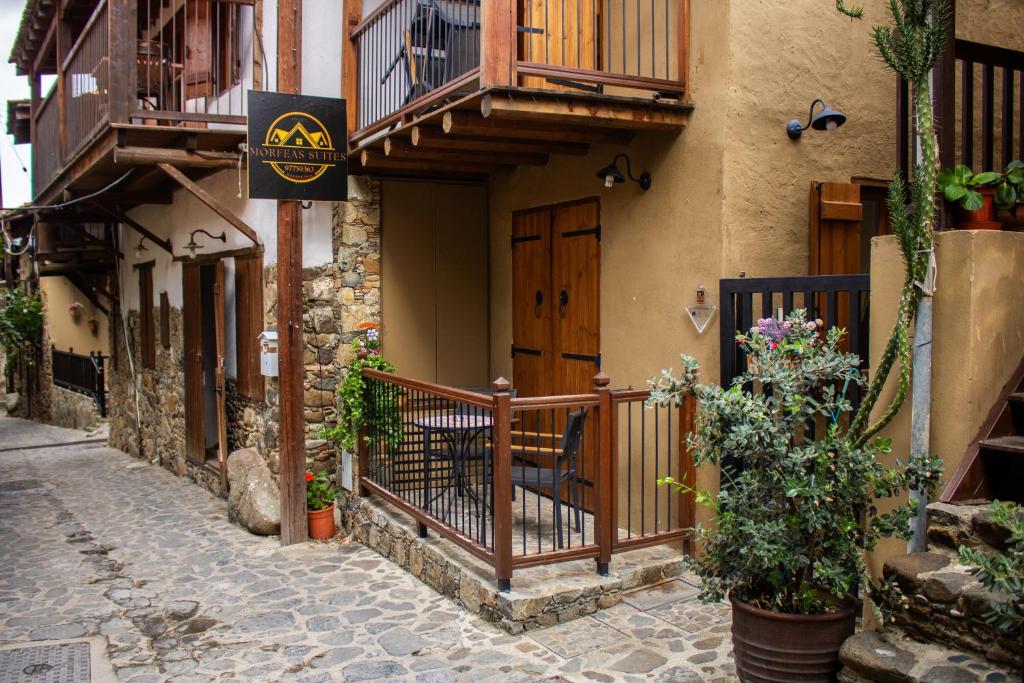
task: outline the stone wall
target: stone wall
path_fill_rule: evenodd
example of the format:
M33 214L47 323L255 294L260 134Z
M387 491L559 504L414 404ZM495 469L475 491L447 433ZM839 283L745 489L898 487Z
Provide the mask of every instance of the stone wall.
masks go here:
M58 426L81 430L90 430L97 427L101 419L95 399L86 395L54 386L52 390L51 418L50 422Z

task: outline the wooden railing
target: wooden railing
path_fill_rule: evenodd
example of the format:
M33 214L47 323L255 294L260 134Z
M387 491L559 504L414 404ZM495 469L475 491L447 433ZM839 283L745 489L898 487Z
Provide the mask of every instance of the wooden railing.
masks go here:
M109 35L107 2L100 3L61 66L63 73L62 81L65 112L65 125L62 137L61 153L63 159L69 159L94 137L100 125L107 120L110 88L109 61Z
M689 0L639 0L635 3L616 0L389 0L364 18L358 16L359 2L348 3L350 48L345 52L350 104L350 134L357 140L410 115L486 87L529 88L581 93L678 97L685 91L688 56Z
M61 168L62 155L60 149L60 139L57 133L57 128L59 119L58 104L56 95L57 89L55 84L46 97L42 99L38 110L34 113L36 130L40 132L32 147L32 164L33 168L32 181L33 189L37 191L47 185Z
M657 476L668 475L692 481L692 465L683 439L692 421L692 403L680 410L666 407L643 410L648 391L610 390L605 375L597 375L591 394L516 398L505 380L498 380L490 389L468 390L432 384L372 370L363 370L367 391L364 431L359 443L359 478L361 494L376 494L418 521L421 536L431 529L494 567L499 586L507 589L515 569L593 557L599 572L607 572L612 553L651 545L687 541L693 524L692 500L656 486Z
M106 417L106 395L104 365L104 356L99 353L91 353L87 355L74 354L72 350L65 352L52 348L52 365L53 381L56 386L88 396L94 399L101 417Z
M1024 52L1011 50L958 39L938 68L933 98L938 127L940 159L943 168L962 163L977 171L1001 170L1010 160L1024 158ZM899 169L907 178L913 162L914 141L911 136L913 111L907 82L900 81L898 85L898 117L897 140Z

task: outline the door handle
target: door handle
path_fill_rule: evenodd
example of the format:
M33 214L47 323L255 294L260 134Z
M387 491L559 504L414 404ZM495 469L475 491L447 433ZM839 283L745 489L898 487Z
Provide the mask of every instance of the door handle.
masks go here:
M569 294L564 288L559 295L559 314L562 319L566 318L567 310L567 306L569 302Z

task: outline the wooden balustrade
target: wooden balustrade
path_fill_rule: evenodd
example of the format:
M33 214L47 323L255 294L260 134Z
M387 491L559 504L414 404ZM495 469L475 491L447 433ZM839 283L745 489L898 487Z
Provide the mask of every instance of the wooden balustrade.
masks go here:
M33 190L37 191L47 185L61 168L62 157L58 132L59 111L56 93L56 83L46 97L41 100L38 108L33 114L35 121L34 126L37 136L32 145L32 182Z
M663 474L692 481L692 465L684 440L692 421L692 403L681 409L659 407L650 418L624 418L625 412L642 414L649 392L609 389L607 376L597 375L592 394L516 398L505 380L498 380L486 393L427 383L368 369L362 372L367 385L367 405L358 458L361 494L374 494L415 518L424 536L429 528L494 567L499 587L507 589L516 569L593 557L599 572L607 572L612 554L650 545L688 541L693 521L692 499L657 486L655 479Z

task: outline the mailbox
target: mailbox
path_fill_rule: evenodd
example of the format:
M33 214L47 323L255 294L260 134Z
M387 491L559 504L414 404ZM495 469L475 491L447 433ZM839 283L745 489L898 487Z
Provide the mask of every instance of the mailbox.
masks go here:
M275 331L265 330L258 337L260 345L260 358L261 374L266 377L278 377L278 333Z

